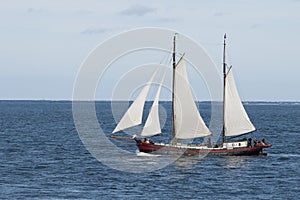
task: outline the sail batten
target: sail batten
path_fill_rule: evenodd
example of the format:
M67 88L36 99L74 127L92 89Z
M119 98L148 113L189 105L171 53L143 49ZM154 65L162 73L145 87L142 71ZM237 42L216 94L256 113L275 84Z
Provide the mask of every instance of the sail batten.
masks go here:
M224 120L225 136L237 136L245 134L251 132L255 131L256 129L250 120L245 110L238 93L232 72L232 68L230 68L227 73L225 79L225 85L224 114Z
M124 115L123 116L118 124L112 133L115 133L128 128L138 125L142 123L142 118L143 114L144 106L146 99L147 95L149 91L150 86L158 70L159 69L156 69L151 77L136 99L131 105Z
M186 69L186 65L184 59L180 59L176 66L175 71L174 90L175 97L174 100L174 109L175 117L173 126L176 126L175 133L175 137L178 139L191 139L199 137L203 137L211 135L211 133L205 124L200 114L196 105L191 91L187 73Z
M141 136L151 136L156 135L161 133L161 128L159 118L159 101L160 93L162 85L164 78L163 78L158 88L155 98L148 116L144 127L142 131Z

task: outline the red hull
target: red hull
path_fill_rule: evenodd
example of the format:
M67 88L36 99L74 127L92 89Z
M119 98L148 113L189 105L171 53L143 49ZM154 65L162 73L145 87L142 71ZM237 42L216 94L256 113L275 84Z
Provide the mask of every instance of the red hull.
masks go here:
M219 148L201 149L193 147L185 146L176 146L157 144L150 144L145 142L137 141L137 145L140 151L143 152L148 153L165 154L169 154L180 153L186 155L196 155L203 154L213 156L238 156L255 155L259 155L262 153L262 149L264 148L268 148L272 146L271 144L265 145L258 145L254 147L232 148L234 149ZM265 155L267 154L262 154Z

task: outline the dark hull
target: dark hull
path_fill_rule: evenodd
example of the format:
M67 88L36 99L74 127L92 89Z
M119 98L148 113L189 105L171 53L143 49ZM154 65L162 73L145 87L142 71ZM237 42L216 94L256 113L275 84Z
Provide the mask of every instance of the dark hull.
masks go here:
M262 154L263 155L267 155L262 153L263 148L268 148L272 146L273 145L258 145L254 147L246 147L229 149L223 148L210 148L204 149L198 148L194 146L193 147L183 146L179 147L179 146L164 145L158 144L151 144L143 142L137 142L137 145L140 151L141 152L159 154L177 154L175 153L193 156L194 155L198 155L219 156L243 156L258 155Z

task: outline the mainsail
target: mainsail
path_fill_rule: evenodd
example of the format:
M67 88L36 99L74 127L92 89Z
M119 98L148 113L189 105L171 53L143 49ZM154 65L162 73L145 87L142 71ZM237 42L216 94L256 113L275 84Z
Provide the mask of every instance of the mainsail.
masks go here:
M122 130L138 125L142 123L142 118L144 106L149 89L155 75L156 75L157 71L156 69L155 71L146 85L142 90L136 99L131 105L118 124L112 133L115 133Z
M174 92L175 96L174 101L174 111L175 117L174 121L175 129L175 137L178 139L191 139L199 137L203 137L211 135L211 133L205 124L200 114L196 105L191 91L187 73L186 69L186 65L184 60L182 57L177 64L175 69Z
M157 91L155 98L150 111L144 127L142 131L141 136L151 136L162 133L161 132L161 128L159 118L159 109L158 111L159 105L159 100L162 83L164 79L162 79L162 80Z
M257 130L251 122L243 106L237 90L236 86L232 72L232 68L230 68L227 73L226 76L225 80L225 84L224 113L224 120L225 136L236 136L251 132Z

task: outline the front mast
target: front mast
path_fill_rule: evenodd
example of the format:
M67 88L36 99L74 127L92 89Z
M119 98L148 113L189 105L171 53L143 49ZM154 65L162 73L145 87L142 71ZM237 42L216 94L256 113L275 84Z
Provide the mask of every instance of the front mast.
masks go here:
M226 32L224 36L224 41L223 46L224 44L223 55L223 121L222 138L222 145L225 141L225 89L226 79L225 81L226 77L226 70L225 55L226 39Z
M176 144L175 133L175 118L174 105L175 107L174 102L174 91L175 83L174 85L175 80L175 76L176 60L176 51L175 53L176 49L176 45L175 47L176 41L176 37L177 33L175 33L173 39L173 70L172 87L172 145L175 145Z

